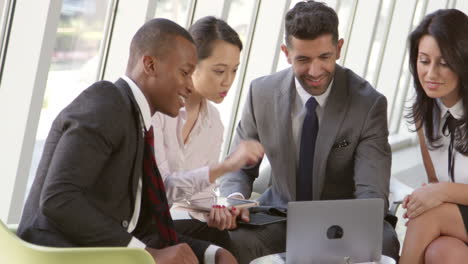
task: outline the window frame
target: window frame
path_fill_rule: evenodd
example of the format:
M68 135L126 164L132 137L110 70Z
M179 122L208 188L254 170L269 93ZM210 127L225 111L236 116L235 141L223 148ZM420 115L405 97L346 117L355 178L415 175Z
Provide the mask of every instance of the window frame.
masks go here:
M0 28L0 84L1 84L6 55L8 47L10 33L16 2L16 0L6 0L4 4L3 11L1 15Z

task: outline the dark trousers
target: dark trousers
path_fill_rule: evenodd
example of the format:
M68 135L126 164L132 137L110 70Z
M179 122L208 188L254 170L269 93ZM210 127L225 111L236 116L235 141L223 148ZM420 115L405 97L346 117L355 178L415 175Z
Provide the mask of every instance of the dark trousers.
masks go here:
M257 227L249 227L243 226L235 230L229 232L231 238L232 252L238 260L240 264L247 264L254 259L263 256L272 254L281 253L286 251L286 223L278 223ZM388 222L384 221L383 235L382 254L397 260L399 259L399 253L400 245L395 230Z
M204 263L204 255L206 250L211 243L204 240L202 234L198 235L198 233L204 233L203 225L208 228L206 224L201 222L197 220L182 220L185 224L179 222L179 220L175 220L174 224L178 237L179 243L187 243L190 247L198 259L199 263ZM154 248L158 248L160 243L160 238L158 234L154 232L155 228L156 228L151 218L147 215L145 210L140 211L140 220L137 225L136 229L134 230L133 235L135 236L148 246ZM190 227L193 227L196 232L189 232ZM197 235L197 237L192 237L191 234ZM194 221L191 224L190 221ZM208 238L211 236L205 236ZM179 225L180 231L178 228ZM184 231L186 232L179 232Z
M231 251L231 242L230 237L228 231L221 231L215 228L210 227L205 223L195 219L184 219L180 220L174 220L174 225L177 233L194 239L206 241L223 248Z

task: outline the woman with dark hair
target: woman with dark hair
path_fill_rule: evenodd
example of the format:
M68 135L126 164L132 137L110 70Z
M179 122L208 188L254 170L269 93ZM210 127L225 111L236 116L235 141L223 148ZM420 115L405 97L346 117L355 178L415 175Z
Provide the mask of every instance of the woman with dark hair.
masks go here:
M191 95L187 98L180 98L185 105L176 118L157 114L153 118L153 123L155 138L160 141L155 143L155 154L158 166L165 184L169 204L181 200L212 196L214 191L216 179L228 172L235 171L247 165L255 163L263 156L263 147L256 141L245 141L224 161L218 163L223 137L223 127L218 110L211 102L221 103L226 96L233 82L239 65L242 43L237 33L224 21L211 16L199 19L188 29L194 40L198 54L198 62L192 77L193 87ZM206 218L207 223L203 223L188 216L177 216L173 213L174 218L185 219L175 221L175 226L177 231L195 238L207 240L224 247L229 239L227 230L236 228L236 218L240 215L245 220L249 219L244 212L235 208L226 208L222 206L214 207Z
M408 116L410 122L416 125L424 163L429 183L417 189L405 198L403 205L407 210L404 216L409 219L400 263L465 263L468 259L467 236L468 218L468 26L468 16L455 8L437 11L426 16L421 23L410 35L410 66L416 91L416 99Z

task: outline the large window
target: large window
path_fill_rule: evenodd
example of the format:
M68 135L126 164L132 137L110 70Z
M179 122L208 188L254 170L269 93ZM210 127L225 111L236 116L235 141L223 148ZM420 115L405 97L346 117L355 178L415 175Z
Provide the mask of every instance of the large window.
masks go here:
M7 4L10 2L5 0L0 0L0 43L3 43L4 36L5 30L5 22L7 15L7 10L8 12ZM1 44L0 47L2 46Z
M188 26L190 22L189 19L189 13L191 10L192 0L156 0L156 7L155 18L166 18L171 20L175 22L184 27Z
M110 19L111 10L113 6L113 1L109 0L63 0L59 25L57 29L56 39L43 102L36 140L28 185L28 190L36 172L39 160L41 156L45 141L53 121L60 111L66 106L84 90L98 79L101 71L101 61L104 49L107 24Z
M251 23L256 13L257 5L257 1L249 0L234 0L229 2L227 18L224 18L227 22L238 34L243 44L243 48L240 59L240 65L234 81L229 92L224 101L220 104L216 105L220 113L221 119L225 128L224 142L228 142L227 138L231 135L229 127L233 118L235 118L236 111L239 104L240 95L246 68L247 58L249 51L251 38L251 34L253 23ZM221 152L224 153L227 146L228 145L224 144L224 150Z
M6 52L6 48L8 41L8 34L10 25L10 21L12 13L14 2L14 0L0 0L0 83L1 81L2 72L4 61L4 57Z

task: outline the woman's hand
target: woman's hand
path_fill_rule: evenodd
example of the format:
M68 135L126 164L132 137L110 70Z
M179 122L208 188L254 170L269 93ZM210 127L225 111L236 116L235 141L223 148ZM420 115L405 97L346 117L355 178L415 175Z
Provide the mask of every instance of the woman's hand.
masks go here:
M421 187L413 191L413 193L409 195L404 198L402 206L407 209L406 213L404 215L405 218L413 219L414 218L433 208L442 204L445 200L444 196L439 188L440 187L438 183L432 184L425 184Z
M223 230L227 229L228 230L233 229L233 221L235 224L236 218L237 217L233 214L234 213L229 211L229 209L224 206L218 205L214 205L209 214L206 218L207 224L209 227L213 227L218 229L219 230Z

